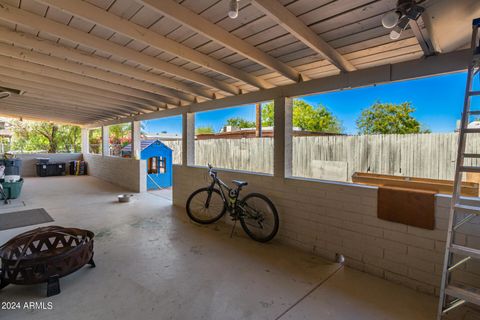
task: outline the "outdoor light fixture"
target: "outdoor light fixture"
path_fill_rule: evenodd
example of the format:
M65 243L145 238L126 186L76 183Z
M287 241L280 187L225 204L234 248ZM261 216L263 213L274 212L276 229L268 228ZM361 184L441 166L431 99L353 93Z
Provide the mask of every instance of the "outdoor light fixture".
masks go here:
M235 19L238 17L239 9L239 3L238 5L239 0L230 0L229 7L228 15L231 19Z
M10 97L11 93L7 91L0 91L0 99L4 99Z
M426 9L420 6L419 6L415 0L398 0L396 9L383 15L382 20L382 25L388 29L393 29L390 33L390 37L393 41L399 39L402 31L405 30L411 20L416 21L422 14Z
M23 91L16 89L12 88L2 87L0 85L0 99L4 99L9 97L13 94L15 94L19 95L23 94Z

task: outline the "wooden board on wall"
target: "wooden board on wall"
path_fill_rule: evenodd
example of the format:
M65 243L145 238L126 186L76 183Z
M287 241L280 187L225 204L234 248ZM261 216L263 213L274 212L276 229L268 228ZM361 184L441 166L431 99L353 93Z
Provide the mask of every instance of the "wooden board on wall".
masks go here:
M355 172L352 177L352 182L357 183L378 186L396 187L414 189L435 191L444 194L453 194L453 180L443 180L419 178L400 176L386 175L369 173ZM479 184L471 182L462 182L462 196L479 197Z

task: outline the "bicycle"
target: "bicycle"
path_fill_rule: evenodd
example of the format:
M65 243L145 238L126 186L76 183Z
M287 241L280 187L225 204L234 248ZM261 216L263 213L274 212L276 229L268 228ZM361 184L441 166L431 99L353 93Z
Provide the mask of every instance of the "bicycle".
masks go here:
M239 220L243 229L249 237L258 242L267 242L274 238L279 229L279 220L277 211L274 205L270 199L264 195L259 193L252 193L248 194L243 198L239 198L241 189L249 184L245 181L235 180L231 182L236 185L236 188L231 188L218 178L217 171L208 163L208 175L213 179L209 186L194 191L189 197L186 204L187 213L190 219L200 224L210 224L215 222L224 216L227 211L234 222L231 235L232 237L237 220Z

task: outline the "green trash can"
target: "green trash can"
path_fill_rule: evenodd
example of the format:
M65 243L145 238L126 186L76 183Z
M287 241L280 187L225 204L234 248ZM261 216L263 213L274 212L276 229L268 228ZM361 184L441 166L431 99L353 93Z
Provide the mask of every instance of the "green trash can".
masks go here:
M19 181L13 182L2 182L3 187L5 193L9 200L10 199L15 199L19 197L23 184L24 181L22 177ZM0 195L0 199L4 200L2 195Z

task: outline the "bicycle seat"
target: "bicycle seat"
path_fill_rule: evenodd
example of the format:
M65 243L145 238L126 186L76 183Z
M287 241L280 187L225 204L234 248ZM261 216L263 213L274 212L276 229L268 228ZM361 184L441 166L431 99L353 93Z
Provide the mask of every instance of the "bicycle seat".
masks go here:
M239 187L242 187L248 185L248 182L244 181L236 180L232 180L232 184L233 183Z

